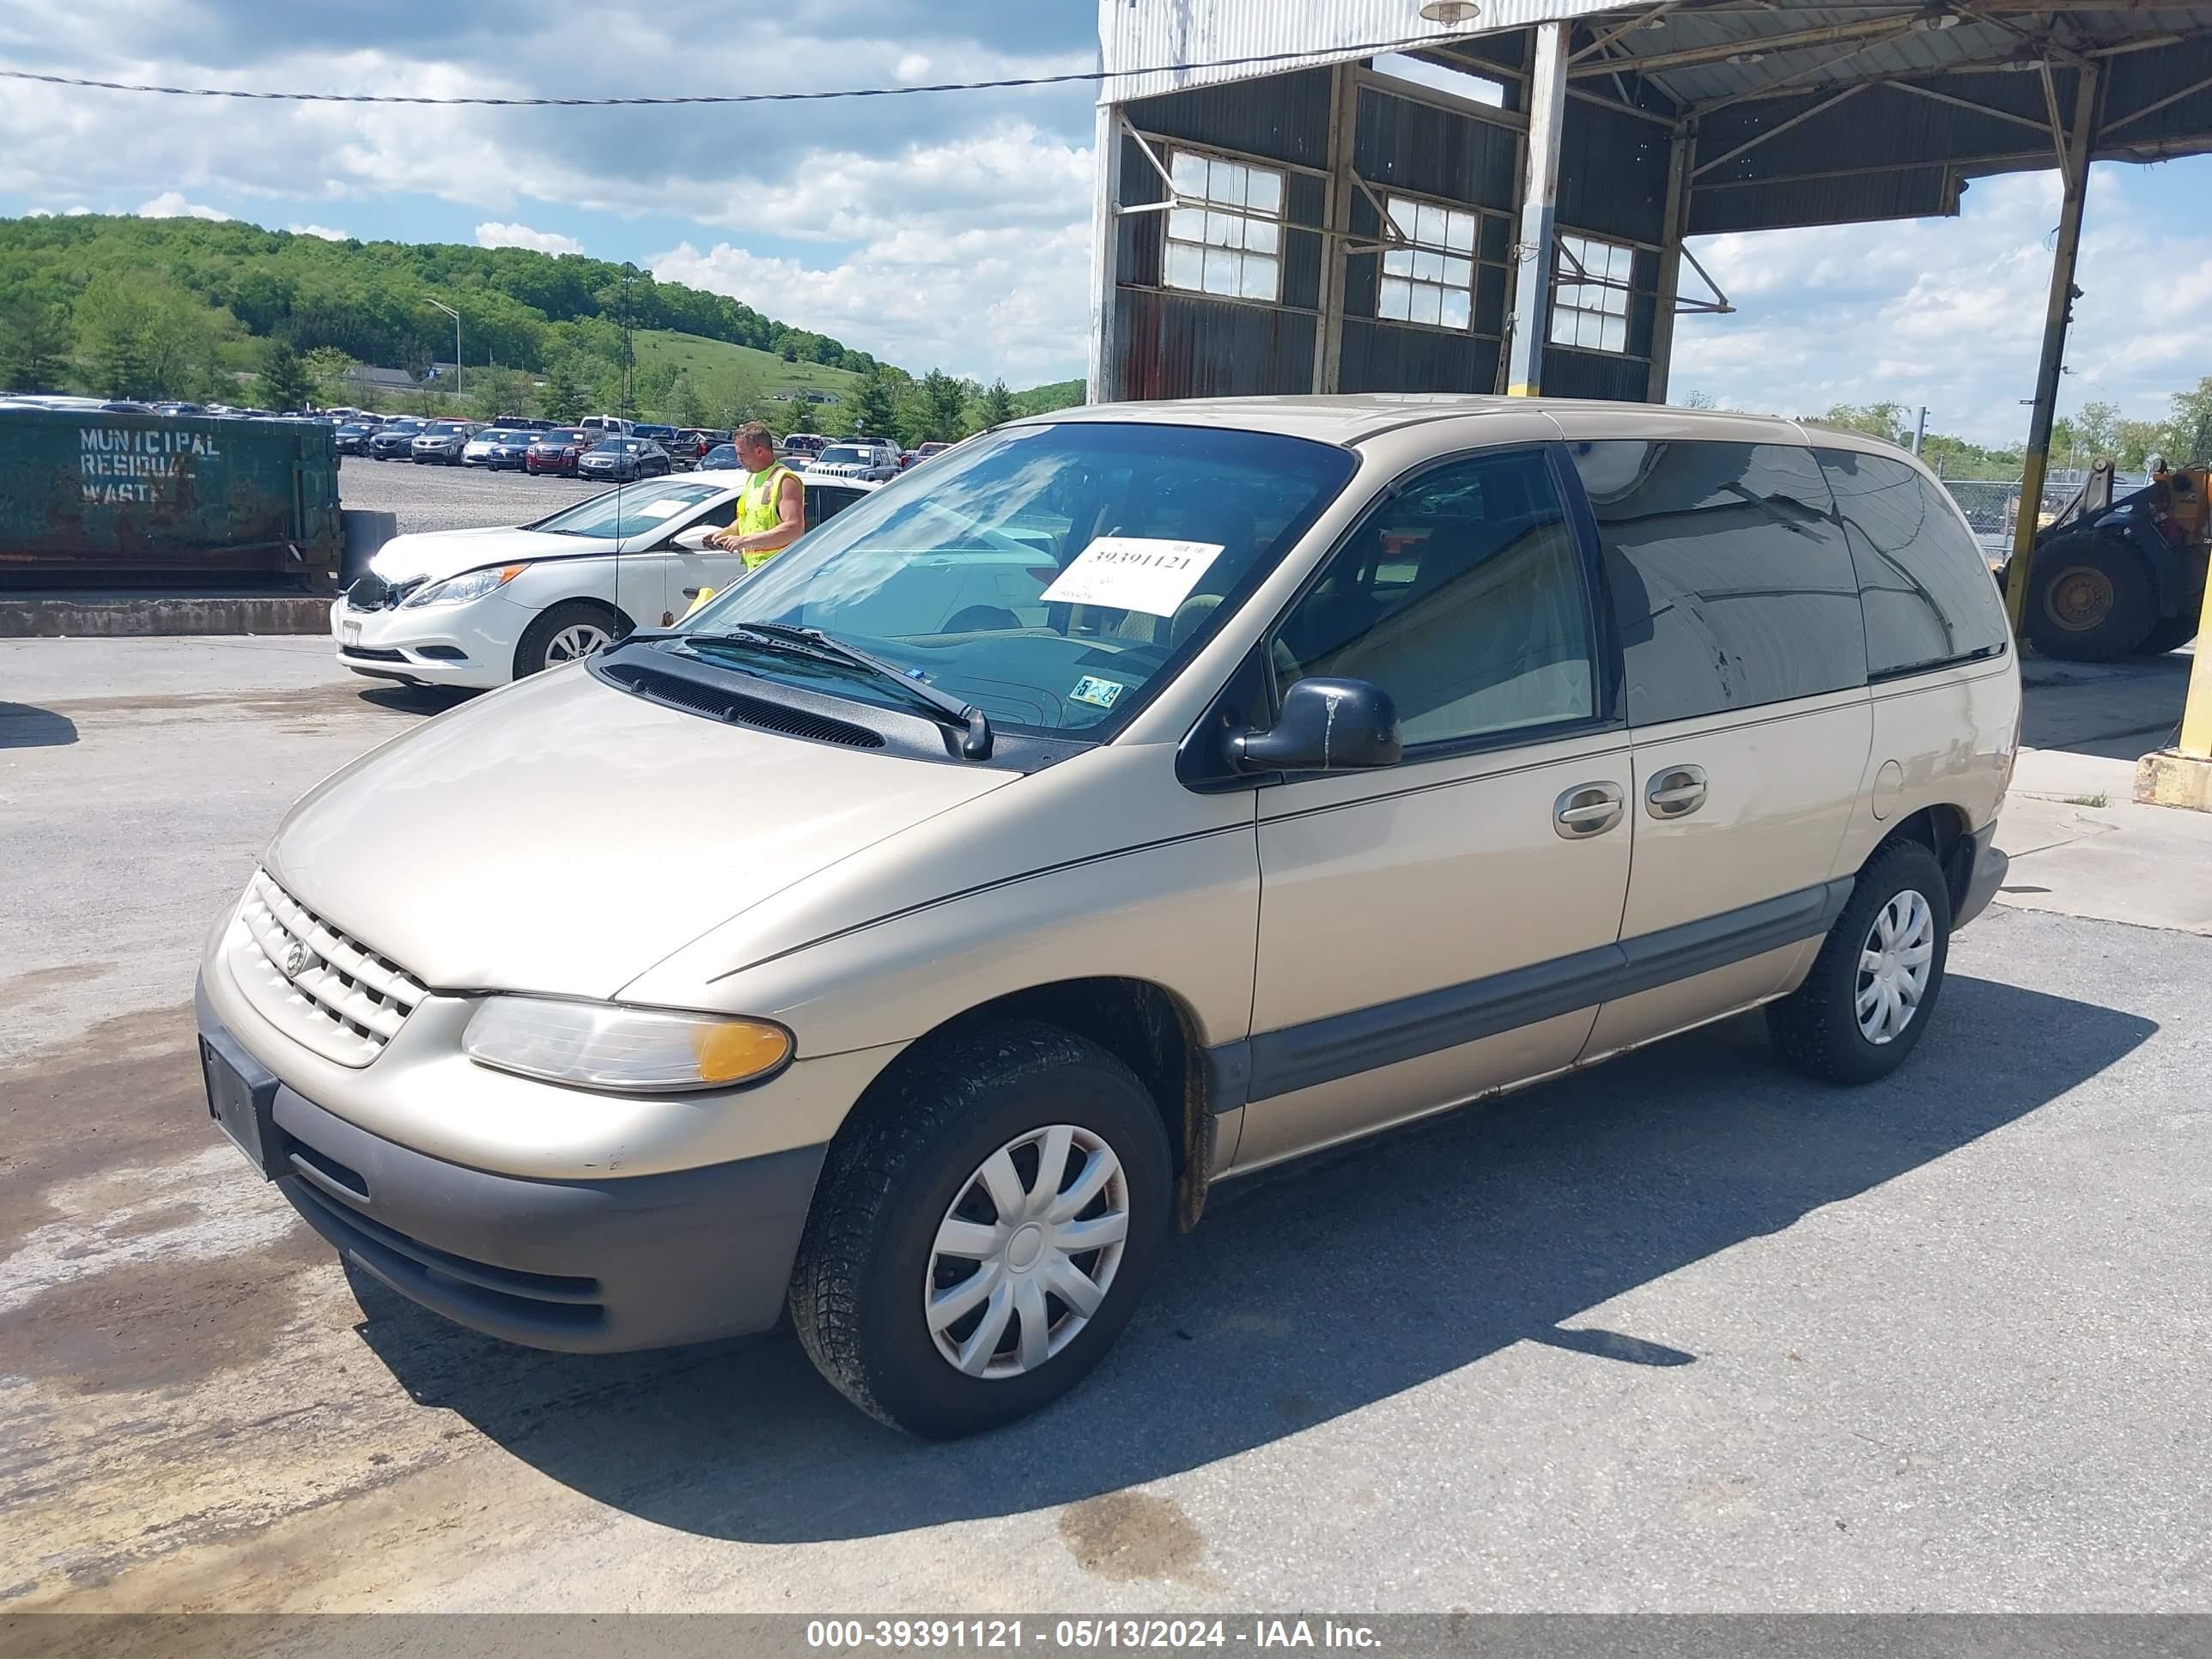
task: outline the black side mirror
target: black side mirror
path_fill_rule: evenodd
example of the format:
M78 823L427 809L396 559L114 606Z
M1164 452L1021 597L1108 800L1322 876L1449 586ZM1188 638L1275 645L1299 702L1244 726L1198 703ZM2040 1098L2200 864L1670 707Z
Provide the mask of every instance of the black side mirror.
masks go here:
M1372 683L1350 678L1312 678L1297 680L1285 693L1275 726L1265 732L1247 731L1229 738L1231 757L1240 769L1249 771L1323 771L1371 769L1395 764L1401 757L1402 742L1394 702L1387 691Z

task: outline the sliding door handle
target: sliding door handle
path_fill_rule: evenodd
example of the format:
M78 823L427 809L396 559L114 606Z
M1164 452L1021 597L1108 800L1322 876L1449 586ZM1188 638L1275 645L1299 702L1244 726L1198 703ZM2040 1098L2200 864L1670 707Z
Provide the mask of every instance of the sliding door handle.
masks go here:
M1601 781L1574 787L1562 793L1554 804L1554 830L1563 838L1571 840L1587 839L1603 833L1620 823L1623 815L1624 791L1615 783Z
M1645 796L1649 815L1658 819L1680 818L1696 811L1705 801L1708 791L1706 775L1702 769L1692 764L1667 768L1654 777L1647 787Z

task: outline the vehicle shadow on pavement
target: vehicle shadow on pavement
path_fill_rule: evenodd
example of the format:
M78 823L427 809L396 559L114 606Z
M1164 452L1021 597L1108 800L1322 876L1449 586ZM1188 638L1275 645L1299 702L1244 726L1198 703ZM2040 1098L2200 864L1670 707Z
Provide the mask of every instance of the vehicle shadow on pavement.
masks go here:
M38 706L0 701L0 750L68 745L79 740L76 725L66 716Z
M363 703L392 713L421 718L437 714L466 702L479 693L469 690L439 686L409 686L388 684L360 689L357 696Z
M1605 1066L1216 1191L1200 1228L1173 1250L1133 1323L1098 1370L1066 1401L975 1446L927 1444L878 1427L823 1383L787 1334L752 1343L603 1358L516 1350L447 1325L356 1273L365 1340L418 1401L450 1409L541 1472L597 1500L661 1525L716 1537L778 1543L866 1536L1078 1502L1200 1466L1346 1414L1528 1340L1571 1350L1591 1364L1696 1365L1694 1352L1585 1326L1583 1310L1943 1157L2034 1111L2136 1048L2158 1029L2152 1020L1985 980L1950 977L1931 1037L1898 1076L1861 1090L1826 1089L1782 1068L1755 1015L1705 1029ZM1782 1324L1764 1334L1778 1352L1796 1334Z

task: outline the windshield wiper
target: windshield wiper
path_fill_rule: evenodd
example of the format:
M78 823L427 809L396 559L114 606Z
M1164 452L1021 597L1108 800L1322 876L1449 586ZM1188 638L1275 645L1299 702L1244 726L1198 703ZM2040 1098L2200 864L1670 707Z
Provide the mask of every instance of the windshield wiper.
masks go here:
M894 664L816 629L767 622L746 621L732 625L729 634L781 648L793 649L860 667L893 684L912 699L925 705L945 723L963 730L961 754L969 759L988 758L993 750L993 733L987 714L980 708L927 684Z

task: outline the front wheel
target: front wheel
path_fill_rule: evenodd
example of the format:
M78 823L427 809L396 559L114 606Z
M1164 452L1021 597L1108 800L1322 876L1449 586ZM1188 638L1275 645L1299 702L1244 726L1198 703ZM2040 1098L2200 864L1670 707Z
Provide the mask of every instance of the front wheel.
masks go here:
M1951 908L1946 876L1932 852L1919 842L1899 840L1879 850L1858 875L1851 899L1832 927L1807 978L1796 992L1766 1007L1769 1033L1784 1058L1799 1070L1831 1083L1861 1084L1879 1079L1901 1065L1925 1032L1941 989L1947 962Z
M593 601L574 600L559 603L543 611L525 632L516 651L514 678L520 678L562 664L579 660L613 641L617 633L616 620L605 607Z
M1038 1409L1075 1386L1103 1354L1130 1316L1168 1233L1174 1170L1166 1132L1154 1101L1126 1065L1097 1045L1057 1027L1024 1020L981 1025L913 1059L830 1150L794 1267L790 1304L801 1343L823 1376L855 1404L884 1422L928 1437L952 1437L1006 1424Z

